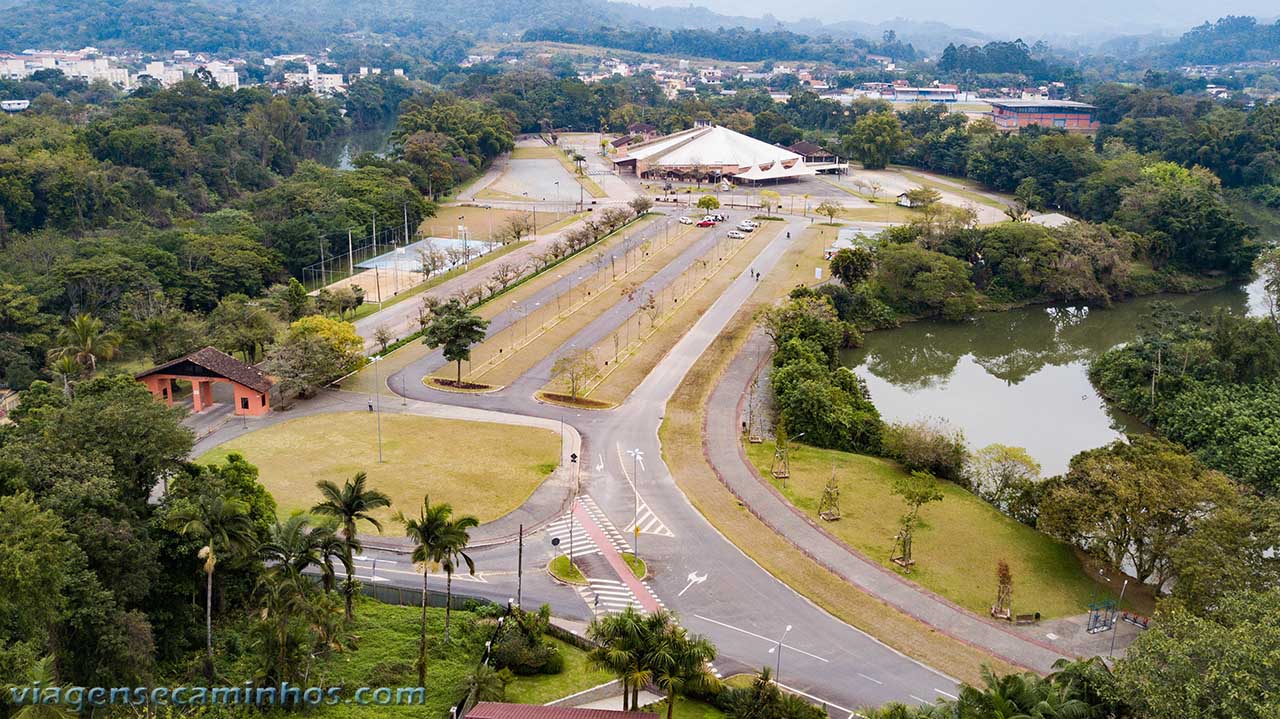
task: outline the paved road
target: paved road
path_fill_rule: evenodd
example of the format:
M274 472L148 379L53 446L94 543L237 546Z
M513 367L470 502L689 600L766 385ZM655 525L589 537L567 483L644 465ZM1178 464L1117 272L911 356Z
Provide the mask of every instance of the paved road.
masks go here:
M770 575L717 532L683 497L663 462L657 433L667 400L689 370L757 285L744 271L709 309L622 406L609 412L578 412L570 421L582 435L582 482L585 493L597 503L614 526L625 527L644 510L643 526L656 533L640 533L637 550L654 571L654 592L691 630L708 635L722 651L716 666L725 675L776 663L777 638L791 625L783 650L783 683L844 710L887 701L928 702L957 692L955 681L899 653L827 614ZM413 399L555 418L564 410L532 400L530 389L539 386L544 362L499 393L478 396L443 393L426 388L419 380L441 360L429 357L406 367L407 382L392 375L387 386L400 388ZM573 590L530 579L525 573L525 602L548 600L558 609ZM754 259L754 269L768 272L788 246L784 230ZM588 340L628 308L621 301L569 342ZM514 547L506 545L484 551L484 566L514 566ZM549 558L549 537L540 533L543 552L538 567ZM798 236L807 221L795 219L786 229ZM638 462L626 452L635 448L644 454ZM697 248L692 248L671 264L677 265Z

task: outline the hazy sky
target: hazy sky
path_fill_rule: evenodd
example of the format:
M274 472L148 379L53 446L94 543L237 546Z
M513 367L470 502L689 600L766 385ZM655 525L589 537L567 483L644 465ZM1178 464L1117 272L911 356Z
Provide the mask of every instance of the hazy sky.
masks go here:
M859 20L874 23L899 18L921 21L934 20L958 27L966 27L991 33L1044 35L1094 32L1110 35L1138 33L1158 29L1177 31L1229 14L1274 17L1280 10L1277 0L1221 0L1207 3L1194 0L992 0L918 0L900 3L873 2L850 0L700 0L630 0L646 6L694 5L731 15L761 16L768 13L785 20L818 18L824 21Z

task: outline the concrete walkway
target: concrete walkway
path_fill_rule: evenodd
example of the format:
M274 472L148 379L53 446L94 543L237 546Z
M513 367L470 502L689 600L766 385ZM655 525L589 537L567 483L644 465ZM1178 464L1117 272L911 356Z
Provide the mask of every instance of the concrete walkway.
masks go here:
M768 338L758 329L736 356L711 395L706 412L704 444L707 457L720 478L746 508L812 559L863 591L955 639L983 649L1011 663L1041 672L1048 672L1054 662L1071 654L1020 636L902 578L845 545L790 504L760 476L743 452L740 431L744 399L762 359L772 356Z

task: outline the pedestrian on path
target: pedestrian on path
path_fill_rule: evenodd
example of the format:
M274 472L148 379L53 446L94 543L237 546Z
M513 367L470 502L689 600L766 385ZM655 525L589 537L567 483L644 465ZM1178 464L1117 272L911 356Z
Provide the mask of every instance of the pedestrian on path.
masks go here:
M368 411L373 413L374 409L374 404L372 399L371 398L368 402Z

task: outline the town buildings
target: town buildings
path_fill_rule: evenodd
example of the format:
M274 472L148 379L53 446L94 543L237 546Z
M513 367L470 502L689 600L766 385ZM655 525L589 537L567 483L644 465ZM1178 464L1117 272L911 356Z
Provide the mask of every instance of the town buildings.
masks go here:
M1036 125L1056 128L1077 133L1096 133L1100 127L1100 123L1097 119L1094 106L1079 102L1063 100L1017 99L988 100L992 107L991 118L1000 130L1017 131L1025 127Z

